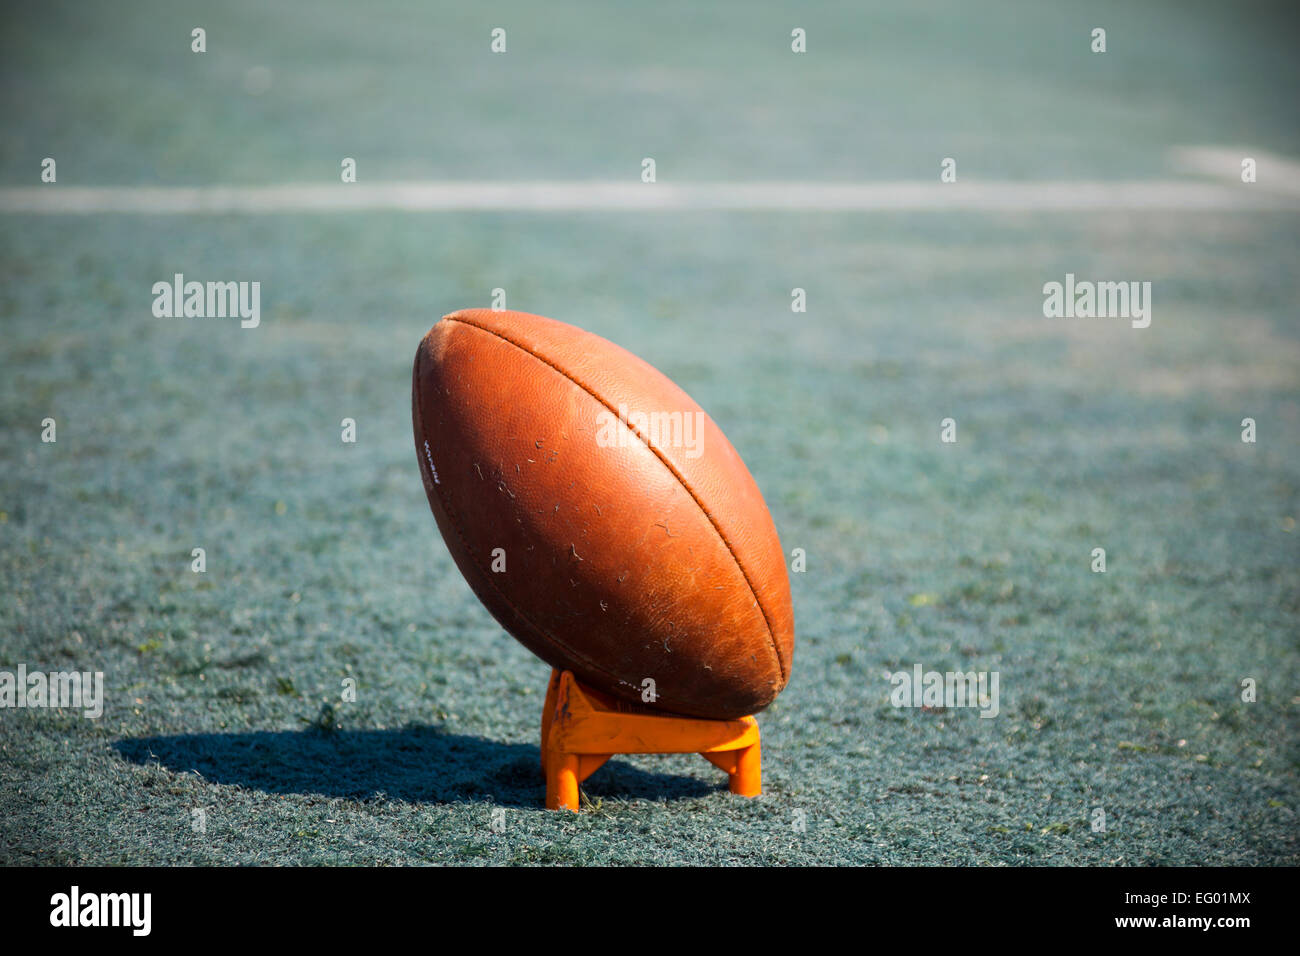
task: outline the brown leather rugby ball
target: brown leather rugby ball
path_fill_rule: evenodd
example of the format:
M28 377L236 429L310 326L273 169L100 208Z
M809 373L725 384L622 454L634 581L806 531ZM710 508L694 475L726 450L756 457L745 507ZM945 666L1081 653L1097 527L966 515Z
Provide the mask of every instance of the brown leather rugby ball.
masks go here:
M753 478L727 438L690 397L655 368L607 340L561 322L526 313L472 309L449 314L431 328L417 350L413 374L413 434L427 497L449 551L475 594L506 630L551 666L565 668L596 689L667 712L714 718L740 717L768 706L789 680L793 647L793 615L784 555L772 520Z

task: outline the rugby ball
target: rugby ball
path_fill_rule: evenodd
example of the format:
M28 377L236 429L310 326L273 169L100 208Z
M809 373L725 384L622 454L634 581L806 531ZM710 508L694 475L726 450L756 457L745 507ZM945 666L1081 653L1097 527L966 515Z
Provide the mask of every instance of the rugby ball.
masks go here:
M552 667L571 670L586 685L655 710L709 718L736 718L767 707L789 681L794 639L793 614L784 554L768 509L751 474L719 428L683 390L646 362L601 337L552 319L520 312L474 309L452 313L436 323L420 342L414 362L412 400L415 447L429 504L451 556L476 596L505 630Z

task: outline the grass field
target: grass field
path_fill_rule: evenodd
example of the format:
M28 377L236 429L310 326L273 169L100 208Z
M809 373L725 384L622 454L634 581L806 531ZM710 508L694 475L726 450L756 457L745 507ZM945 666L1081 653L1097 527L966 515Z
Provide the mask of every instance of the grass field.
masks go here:
M259 215L3 215L0 234L0 670L103 670L108 686L101 720L57 710L0 710L0 863L1187 864L1298 864L1300 400L1300 215L1286 209L1212 212L353 212ZM777 4L549 5L231 5L218 15L180 5L47 5L3 13L0 187L38 186L41 158L57 158L59 186L190 186L338 182L340 157L357 156L360 180L638 180L642 156L656 157L661 182L933 180L952 155L963 181L1180 179L1170 151L1200 145L1300 156L1293 109L1300 77L1282 8L1197 4L969 4L940 0L885 14L834 3L793 11ZM807 572L792 575L797 635L792 684L762 716L765 795L745 802L699 757L617 758L587 781L583 813L545 813L536 734L548 669L502 632L460 578L427 508L410 436L410 364L418 339L443 312L487 302L501 286L510 306L581 325L641 355L684 387L722 426L762 487L786 549L806 549ZM913 667L1000 672L1001 714L894 709L884 673ZM174 275L262 282L262 324L153 317L151 285ZM1116 318L1044 319L1042 285L1066 275L1153 283L1151 327ZM1108 27L1108 53L1088 52L1091 27ZM269 89L247 93L251 68L269 67ZM808 54L789 53L791 27L808 29ZM488 53L489 30L508 29L508 53ZM188 51L194 25L208 28L208 53ZM807 289L808 313L791 314L793 287ZM957 419L957 443L938 441L943 418ZM357 444L340 442L342 418L357 420ZM345 677L358 682L356 703L338 700ZM1107 573L1091 572L1093 548L1106 548ZM57 420L57 443L40 441L44 418ZM194 547L206 549L206 573L189 570ZM1258 442L1242 443L1244 417L1257 421Z

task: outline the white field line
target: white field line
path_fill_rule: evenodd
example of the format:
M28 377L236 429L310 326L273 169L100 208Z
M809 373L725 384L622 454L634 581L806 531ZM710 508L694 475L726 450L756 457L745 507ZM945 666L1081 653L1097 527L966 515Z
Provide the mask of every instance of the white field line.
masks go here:
M1300 162L1271 153L1244 147L1234 149L1204 146L1191 146L1174 149L1169 154L1170 165L1175 169L1236 184L1241 182L1242 162L1247 157L1254 159L1256 164L1256 182L1253 186L1293 196L1300 195Z
M937 182L802 183L798 182L651 184L602 181L536 182L490 182L448 181L260 186L152 187L91 187L54 184L0 189L0 213L51 214L133 213L144 214L339 212L394 210L416 212L467 211L518 211L565 212L743 210L861 212L974 210L996 212L1115 211L1227 211L1277 209L1300 212L1300 193L1277 191L1255 184L1163 180L1099 182Z

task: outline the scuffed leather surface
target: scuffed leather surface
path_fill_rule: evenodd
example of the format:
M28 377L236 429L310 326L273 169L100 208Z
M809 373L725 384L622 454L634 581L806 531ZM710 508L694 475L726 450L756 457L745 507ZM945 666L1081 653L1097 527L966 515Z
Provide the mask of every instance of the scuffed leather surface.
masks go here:
M698 458L681 447L653 447L648 435L632 434L622 448L598 446L599 412L699 412L699 406L660 372L622 348L573 326L525 313L466 309L436 323L418 347L413 370L413 417L416 449L428 499L448 548L473 591L504 628L550 665L570 669L584 682L630 700L641 700L643 679L655 680L658 710L716 718L738 717L766 707L788 682L793 648L793 616L783 551L762 496L742 460L713 421L705 416ZM492 572L493 550L505 549L506 571Z

